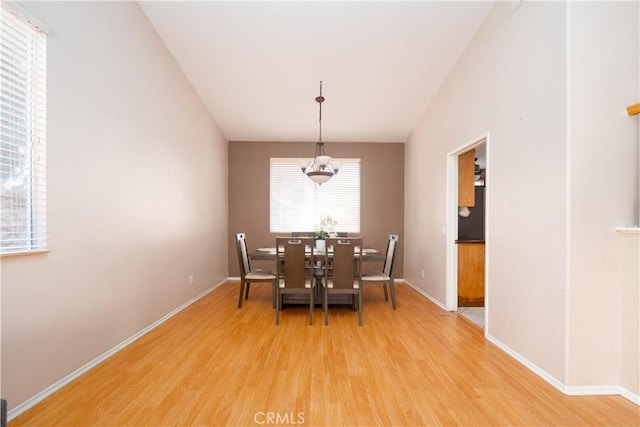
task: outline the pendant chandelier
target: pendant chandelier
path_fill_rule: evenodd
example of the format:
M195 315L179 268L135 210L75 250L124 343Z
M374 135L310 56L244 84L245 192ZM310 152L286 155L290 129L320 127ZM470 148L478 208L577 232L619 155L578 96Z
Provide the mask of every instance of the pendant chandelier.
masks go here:
M319 103L319 139L315 149L315 156L310 164L305 161L301 166L302 172L306 174L311 180L320 185L328 181L333 175L337 174L341 164L338 162L332 161L331 157L326 155L324 149L324 144L322 141L322 104L325 99L322 95L322 81L320 81L320 95L314 99Z

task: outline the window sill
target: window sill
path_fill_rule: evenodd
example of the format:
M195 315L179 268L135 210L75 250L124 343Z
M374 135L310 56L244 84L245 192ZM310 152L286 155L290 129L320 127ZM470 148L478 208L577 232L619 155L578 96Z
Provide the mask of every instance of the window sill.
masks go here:
M623 227L618 227L617 226L616 231L623 234L640 234L640 226L625 226Z
M1 259L2 258L9 257L26 256L31 255L36 255L48 253L51 251L48 249L43 249L41 250L26 251L18 252L4 253L0 254Z

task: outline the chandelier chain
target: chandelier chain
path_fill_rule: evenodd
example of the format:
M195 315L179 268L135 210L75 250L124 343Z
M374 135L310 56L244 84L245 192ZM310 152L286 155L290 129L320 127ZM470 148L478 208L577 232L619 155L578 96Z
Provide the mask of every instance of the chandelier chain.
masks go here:
M313 181L320 185L326 182L337 173L341 165L341 162L334 162L331 157L326 155L324 149L324 144L322 141L322 104L325 99L322 94L322 81L320 81L320 94L314 100L319 103L319 139L316 145L314 158L310 164L301 164L302 171Z
M316 98L316 100L319 104L319 143L322 143L322 103L324 99L322 95L322 81L320 81L320 93L319 97Z

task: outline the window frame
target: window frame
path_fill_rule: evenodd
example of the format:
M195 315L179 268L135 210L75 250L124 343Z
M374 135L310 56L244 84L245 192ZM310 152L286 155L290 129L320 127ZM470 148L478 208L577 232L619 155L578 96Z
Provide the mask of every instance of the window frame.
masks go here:
M271 233L308 232L317 232L321 230L359 234L361 227L361 158L337 158L333 160L343 163L338 173L327 182L321 185L315 183L303 173L300 165L309 163L312 159L306 158L271 157L269 169L270 190L269 199L269 228ZM322 226L322 221L330 216L337 221L336 225L329 230ZM291 184L288 194L282 195L280 187ZM336 204L330 205L326 200L337 200ZM344 180L352 180L357 178L356 182L348 183ZM279 173L283 174L276 177L274 182L274 175ZM274 171L274 166L280 169ZM279 178L284 182L277 182Z
M0 256L48 252L46 209L46 63L48 26L17 3L8 4L4 1L0 8L2 25L0 29L0 41L2 53L0 57L0 76L2 80L0 96L0 196L1 201L0 216Z

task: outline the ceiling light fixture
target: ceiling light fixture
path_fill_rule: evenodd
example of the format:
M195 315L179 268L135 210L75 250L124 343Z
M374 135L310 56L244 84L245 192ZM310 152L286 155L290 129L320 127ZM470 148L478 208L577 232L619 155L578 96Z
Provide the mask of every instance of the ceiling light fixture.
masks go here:
M320 81L320 95L314 99L319 103L319 139L315 149L315 157L309 165L306 161L301 164L302 172L306 174L311 180L320 185L328 181L333 175L337 174L341 164L332 160L330 156L325 155L324 144L322 141L322 104L325 99L322 95L322 81Z

